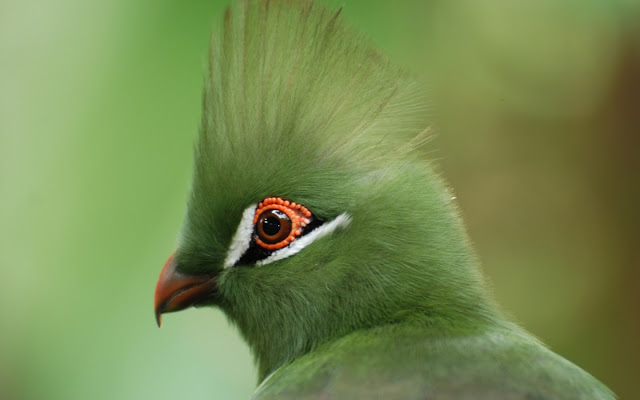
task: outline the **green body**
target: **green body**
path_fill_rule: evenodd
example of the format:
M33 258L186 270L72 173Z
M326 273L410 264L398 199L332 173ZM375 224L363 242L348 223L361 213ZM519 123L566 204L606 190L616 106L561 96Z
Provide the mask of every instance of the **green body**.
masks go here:
M427 328L420 322L408 322L383 326L355 332L325 345L278 370L261 385L254 395L254 399L470 399L484 400L505 399L612 399L613 395L585 371L542 346L527 334L520 333L512 327L478 327L476 331L445 332Z
M590 375L552 352L503 317L489 295L451 195L422 150L429 129L428 108L418 84L378 53L370 44L342 25L338 12L330 12L309 1L260 1L238 2L225 16L224 30L214 38L211 63L204 96L202 130L196 149L195 171L188 211L176 256L179 273L217 275L217 288L207 302L222 309L247 341L258 365L260 386L255 399L501 399L608 399L614 396ZM241 265L223 270L223 263L244 209L270 196L278 196L303 204L324 222L346 212L351 218L350 225L316 241L294 256L261 266Z

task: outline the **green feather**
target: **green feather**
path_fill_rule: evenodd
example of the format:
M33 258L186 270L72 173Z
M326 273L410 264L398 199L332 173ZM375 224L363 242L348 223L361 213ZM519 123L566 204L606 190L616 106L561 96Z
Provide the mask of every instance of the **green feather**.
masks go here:
M222 309L248 343L258 366L261 385L254 398L367 398L402 399L447 398L608 399L614 396L590 375L550 351L502 315L490 297L460 219L459 212L444 182L420 151L429 134L428 106L419 84L377 52L369 42L343 25L338 11L329 11L311 1L239 1L225 13L223 30L214 36L203 101L202 127L195 154L195 168L190 200L176 258L180 273L218 275L218 288L208 303ZM317 240L296 255L262 266L222 267L244 209L270 196L279 196L304 205L323 221L330 221L345 212L352 218L349 226Z

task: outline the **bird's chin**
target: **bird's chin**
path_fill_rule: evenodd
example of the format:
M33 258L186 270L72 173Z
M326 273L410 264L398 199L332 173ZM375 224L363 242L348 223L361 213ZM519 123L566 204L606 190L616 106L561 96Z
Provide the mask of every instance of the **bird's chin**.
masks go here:
M171 255L165 264L161 272L156 286L154 303L155 307L155 316L159 327L161 324L161 317L162 313L176 312L193 306L196 307L204 306L213 304L215 295L217 291L217 275L207 275L195 276L184 274L176 269L177 265L174 255Z
M197 301L190 306L196 308L217 306L219 303L217 293L218 295L217 288L210 294L210 295L204 298Z

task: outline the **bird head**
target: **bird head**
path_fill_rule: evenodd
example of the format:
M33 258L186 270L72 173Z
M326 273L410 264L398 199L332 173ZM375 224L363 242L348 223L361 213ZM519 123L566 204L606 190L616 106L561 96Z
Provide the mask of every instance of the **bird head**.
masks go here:
M362 328L411 319L456 322L481 314L486 304L484 290L452 197L421 149L429 136L428 110L419 84L377 52L367 41L343 25L338 12L329 11L312 2L250 1L238 3L225 14L223 29L214 37L205 85L201 131L195 149L195 165L189 203L178 246L164 267L156 287L155 310L159 324L161 314L195 306L218 306L239 329L255 355L262 378L279 365L331 339Z

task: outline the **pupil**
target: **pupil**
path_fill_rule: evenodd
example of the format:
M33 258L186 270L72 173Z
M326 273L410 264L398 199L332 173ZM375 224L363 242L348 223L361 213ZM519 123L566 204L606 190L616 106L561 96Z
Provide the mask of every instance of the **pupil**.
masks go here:
M271 216L269 216L263 220L263 224L262 228L264 233L269 236L273 236L277 234L280 230L281 226L280 221L277 217Z

